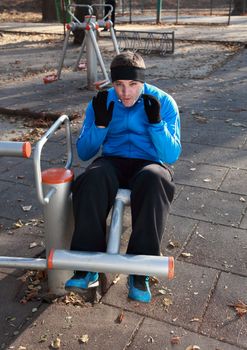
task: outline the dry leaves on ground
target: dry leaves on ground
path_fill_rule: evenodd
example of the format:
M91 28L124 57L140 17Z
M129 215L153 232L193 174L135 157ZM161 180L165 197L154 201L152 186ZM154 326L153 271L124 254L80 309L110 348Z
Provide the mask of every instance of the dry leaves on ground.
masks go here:
M243 302L239 300L237 303L233 304L231 304L227 305L235 309L237 316L242 317L247 314L247 305Z

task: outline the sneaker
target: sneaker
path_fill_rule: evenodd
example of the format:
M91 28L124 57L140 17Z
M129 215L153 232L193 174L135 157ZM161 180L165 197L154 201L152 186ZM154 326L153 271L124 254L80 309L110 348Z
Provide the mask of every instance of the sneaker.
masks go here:
M128 296L129 298L140 302L149 303L151 300L151 294L149 286L149 277L147 276L130 275L128 278L128 282L129 292Z
M74 289L72 290L81 289L86 289L94 287L96 287L100 284L99 283L98 281L99 277L98 273L94 272L75 271L74 276L65 283L65 288L68 289Z

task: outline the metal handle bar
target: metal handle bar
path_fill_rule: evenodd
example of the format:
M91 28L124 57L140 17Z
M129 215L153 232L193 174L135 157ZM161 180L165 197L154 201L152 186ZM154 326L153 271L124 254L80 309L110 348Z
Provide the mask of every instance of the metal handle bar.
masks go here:
M48 204L51 198L56 191L55 187L51 189L44 198L42 185L41 164L41 152L43 147L48 140L60 126L61 124L65 123L66 129L67 151L67 161L65 167L67 169L71 168L72 162L72 144L70 128L70 123L68 115L61 115L57 120L48 130L38 142L37 142L34 153L34 173L38 199L41 204L44 205Z
M5 141L4 141L0 141L0 156L9 156L20 157L29 158L31 155L31 144L28 142Z
M92 4L91 6L92 8L99 7L109 7L110 9L107 14L103 17L103 21L104 20L110 16L113 11L113 6L109 4Z
M92 6L88 5L74 4L68 4L67 7L67 11L75 21L76 22L79 24L81 23L77 17L70 11L70 8L80 7L84 7L88 8L88 12L90 16L89 21L90 21L93 15L93 10Z

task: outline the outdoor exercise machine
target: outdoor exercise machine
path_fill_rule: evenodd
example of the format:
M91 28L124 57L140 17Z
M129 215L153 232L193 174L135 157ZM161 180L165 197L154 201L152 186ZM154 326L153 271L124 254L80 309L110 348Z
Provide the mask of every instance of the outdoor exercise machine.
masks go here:
M73 21L66 25L66 33L61 56L58 66L57 73L51 74L44 77L44 83L51 83L60 79L66 53L68 46L70 34L77 29L85 30L85 36L75 63L73 71L76 71L85 67L85 65L79 64L85 48L86 50L87 72L87 87L89 90L100 89L109 84L110 80L97 42L96 31L100 28L104 28L110 31L114 49L117 55L119 50L112 22L108 18L113 10L112 5L107 5L95 4L91 5L69 4L67 10ZM88 9L88 15L84 16L84 21L82 22L75 16L73 10L77 7L84 7ZM96 21L96 17L94 13L97 7L104 7L106 6L110 8L109 12L101 19ZM101 68L103 76L103 80L98 82L97 73L97 60Z
M48 270L48 289L51 294L62 295L66 292L64 288L66 280L70 278L74 270L91 271L106 273L115 273L156 276L163 276L169 279L173 278L174 272L174 257L120 254L120 245L121 239L124 209L130 202L130 191L125 189L119 189L117 193L111 216L111 221L108 236L106 253L96 252L84 252L70 251L69 248L74 226L72 211L72 203L71 186L74 176L72 169L72 144L71 139L70 124L68 116L62 115L49 129L36 144L34 152L34 172L38 198L39 201L43 207L45 227L45 238L46 258L34 258L12 257L0 256L0 267L15 268L37 270ZM66 134L67 160L65 167L59 168L51 168L41 171L41 160L42 150L45 144L62 124L65 124ZM9 148L14 149L14 143L9 143ZM15 155L20 155L19 148ZM10 154L5 146L6 153Z

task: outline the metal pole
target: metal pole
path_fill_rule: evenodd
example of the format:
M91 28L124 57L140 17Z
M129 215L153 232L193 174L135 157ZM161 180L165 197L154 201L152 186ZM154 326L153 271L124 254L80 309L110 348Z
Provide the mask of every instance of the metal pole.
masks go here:
M64 43L63 46L62 55L59 62L57 72L57 79L60 79L62 69L65 57L68 44L70 33L72 29L72 28L69 24L67 27L67 31L65 37Z
M110 228L108 240L107 245L107 253L111 254L115 254L119 253L120 249L120 245L122 229L123 215L124 211L124 207L130 203L130 190L124 189L119 189L117 193L112 213Z
M88 36L90 39L90 57L92 54L91 49L93 49L94 58L96 61L94 69L95 69L97 75L97 58L98 60L105 80L106 80L110 81L104 64L102 56L100 52L94 32L91 28L88 32ZM95 91L95 87L94 83L98 80L90 80L96 75L91 72L90 70L89 75L90 75L88 79L88 88L91 89L91 86ZM93 69L93 65L92 67L89 69Z
M212 12L213 4L213 0L210 0L210 14L212 17L213 10Z
M132 2L133 1L129 0L129 22L131 25L132 21Z
M0 267L11 268L31 269L32 270L45 270L47 267L47 260L45 259L36 258L12 257L4 256L0 256Z
M20 157L29 158L31 155L31 144L28 142L24 142L4 141L0 141L0 156L8 156Z
M154 276L163 276L169 279L173 278L174 274L174 258L172 257L155 256L147 255L130 255L110 254L98 252L83 252L64 250L52 250L49 255L48 262L48 269L65 269L83 271L103 272L129 274Z
M156 24L160 24L161 22L161 16L162 4L162 0L157 0L157 13L156 20Z
M178 24L179 16L179 7L180 5L179 0L177 0L177 4L176 17L176 24Z
M73 178L73 172L69 169L72 163L72 147L69 120L68 116L62 115L49 129L36 145L34 153L34 172L38 198L39 202L43 205L45 228L45 237L46 257L48 258L49 251L53 248L69 249L74 225L73 218L71 193L70 189ZM44 145L48 140L61 125L64 121L66 125L67 153L67 162L65 168L49 168L41 173L41 152ZM58 271L54 270L48 272L48 284L49 290L52 294L63 295L65 292L64 286L66 281L71 277L73 271Z
M94 37L94 33L90 23L89 22L85 32L86 36L85 38L86 40L86 50L87 70L87 88L90 90L95 90L95 88L94 83L98 81L97 76L98 78L97 69L97 57L95 53L94 42L93 44L92 37L92 33ZM95 22L96 20L95 16L93 16L90 21ZM89 16L85 16L85 21L86 19Z
M230 25L231 14L232 8L232 0L229 0L229 8L228 21L227 25Z

